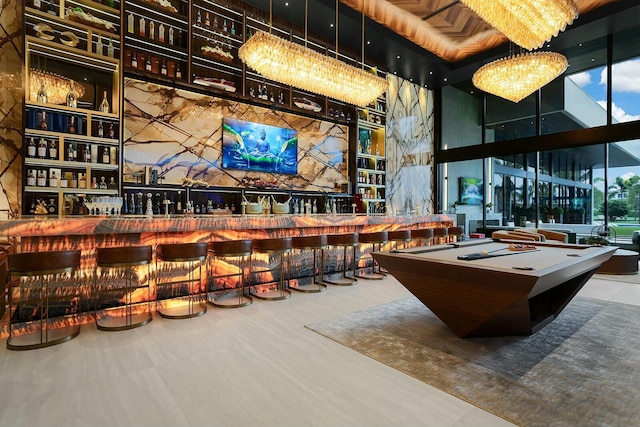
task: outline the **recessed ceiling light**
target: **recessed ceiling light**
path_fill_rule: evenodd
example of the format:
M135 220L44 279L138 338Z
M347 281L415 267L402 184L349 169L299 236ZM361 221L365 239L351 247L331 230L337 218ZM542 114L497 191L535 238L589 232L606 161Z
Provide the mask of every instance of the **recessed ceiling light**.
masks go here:
M397 55L396 58L399 59L400 59L400 55Z
M333 22L332 24L331 22L330 27L333 28L334 26Z
M289 6L289 2L285 2L285 6Z
M394 71L394 75L397 75L397 71Z
M371 43L371 41L367 41L367 44L370 45Z
M581 43L579 43L579 47L582 47L583 44Z
M413 82L413 78L410 78L410 82Z
M592 57L591 62L594 62L595 60L595 58L593 58Z
M447 78L445 78L442 80L446 82L447 80Z
M430 71L429 74L432 75L433 75L433 71Z
M470 94L474 94L474 91L472 90L471 89Z

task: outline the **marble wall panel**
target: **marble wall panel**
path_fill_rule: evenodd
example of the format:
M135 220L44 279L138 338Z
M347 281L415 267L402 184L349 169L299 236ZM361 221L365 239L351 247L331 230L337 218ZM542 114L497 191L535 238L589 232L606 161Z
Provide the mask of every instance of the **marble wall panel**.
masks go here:
M434 159L434 115L433 92L392 75L388 75L389 88L387 93L386 134L387 177L386 186L386 200L389 213L407 213L417 211L422 214L434 213L433 187Z
M23 7L21 1L9 0L3 0L0 9L0 156L0 220L20 212L21 198L22 166L22 143L23 139L22 126L23 96L23 44L22 31Z
M205 185L231 187L243 186L257 180L280 188L313 191L331 191L348 180L348 127L337 124L232 101L140 81L127 79L125 85L123 172L125 182L134 182L143 170L155 167L165 184L182 184L185 177ZM225 117L295 129L298 133L298 175L293 175L223 169L221 162L222 121Z

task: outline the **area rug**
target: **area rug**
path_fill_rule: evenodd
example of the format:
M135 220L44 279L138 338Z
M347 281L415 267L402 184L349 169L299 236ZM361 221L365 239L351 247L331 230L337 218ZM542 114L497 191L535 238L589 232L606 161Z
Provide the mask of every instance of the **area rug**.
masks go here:
M410 297L337 318L306 325L310 329L339 343L516 424L524 426L640 426L640 307L580 297L575 298L558 318L533 336L461 339L454 334L416 298Z

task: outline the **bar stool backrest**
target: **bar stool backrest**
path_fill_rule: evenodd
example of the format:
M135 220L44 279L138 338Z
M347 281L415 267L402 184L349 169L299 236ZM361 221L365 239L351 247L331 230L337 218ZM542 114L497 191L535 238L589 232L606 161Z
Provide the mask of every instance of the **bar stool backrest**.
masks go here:
M327 235L327 241L328 245L337 246L357 246L358 242L359 234L357 233L348 233L344 234L337 234Z
M247 256L251 254L253 241L249 239L247 240L242 240L220 241L209 242L208 249L214 256L227 257L232 257Z
M446 228L435 228L434 231L434 237L444 237L448 236L448 229Z
M162 244L156 245L156 257L163 261L181 262L203 260L207 257L208 251L208 243L200 242L195 243Z
M103 267L122 267L149 264L152 260L152 246L148 245L144 246L117 247L103 248L96 249L96 261L98 266Z
M397 230L393 231L389 231L388 234L388 239L391 241L407 241L411 240L412 236L412 234L411 230Z
M359 243L384 243L388 241L388 231L379 231L381 232L363 233L359 233Z
M292 238L292 247L299 249L322 249L326 247L328 240L326 235L313 235L311 236L300 236Z
M281 237L283 238L259 239L253 241L253 249L258 252L289 252L292 248L292 237Z
M80 264L81 254L79 250L69 250L65 251L29 252L11 254L8 255L8 269L10 274L14 276L30 276L62 273L71 272L78 268Z

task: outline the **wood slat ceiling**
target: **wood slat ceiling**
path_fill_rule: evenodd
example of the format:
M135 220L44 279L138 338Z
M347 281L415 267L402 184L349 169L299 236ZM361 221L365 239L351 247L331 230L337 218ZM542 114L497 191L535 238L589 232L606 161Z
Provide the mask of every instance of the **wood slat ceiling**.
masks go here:
M504 44L507 40L501 33L494 29L458 0L339 0L344 4L362 13L371 19L447 61L452 62L460 61L474 55ZM574 0L581 15L618 0Z

